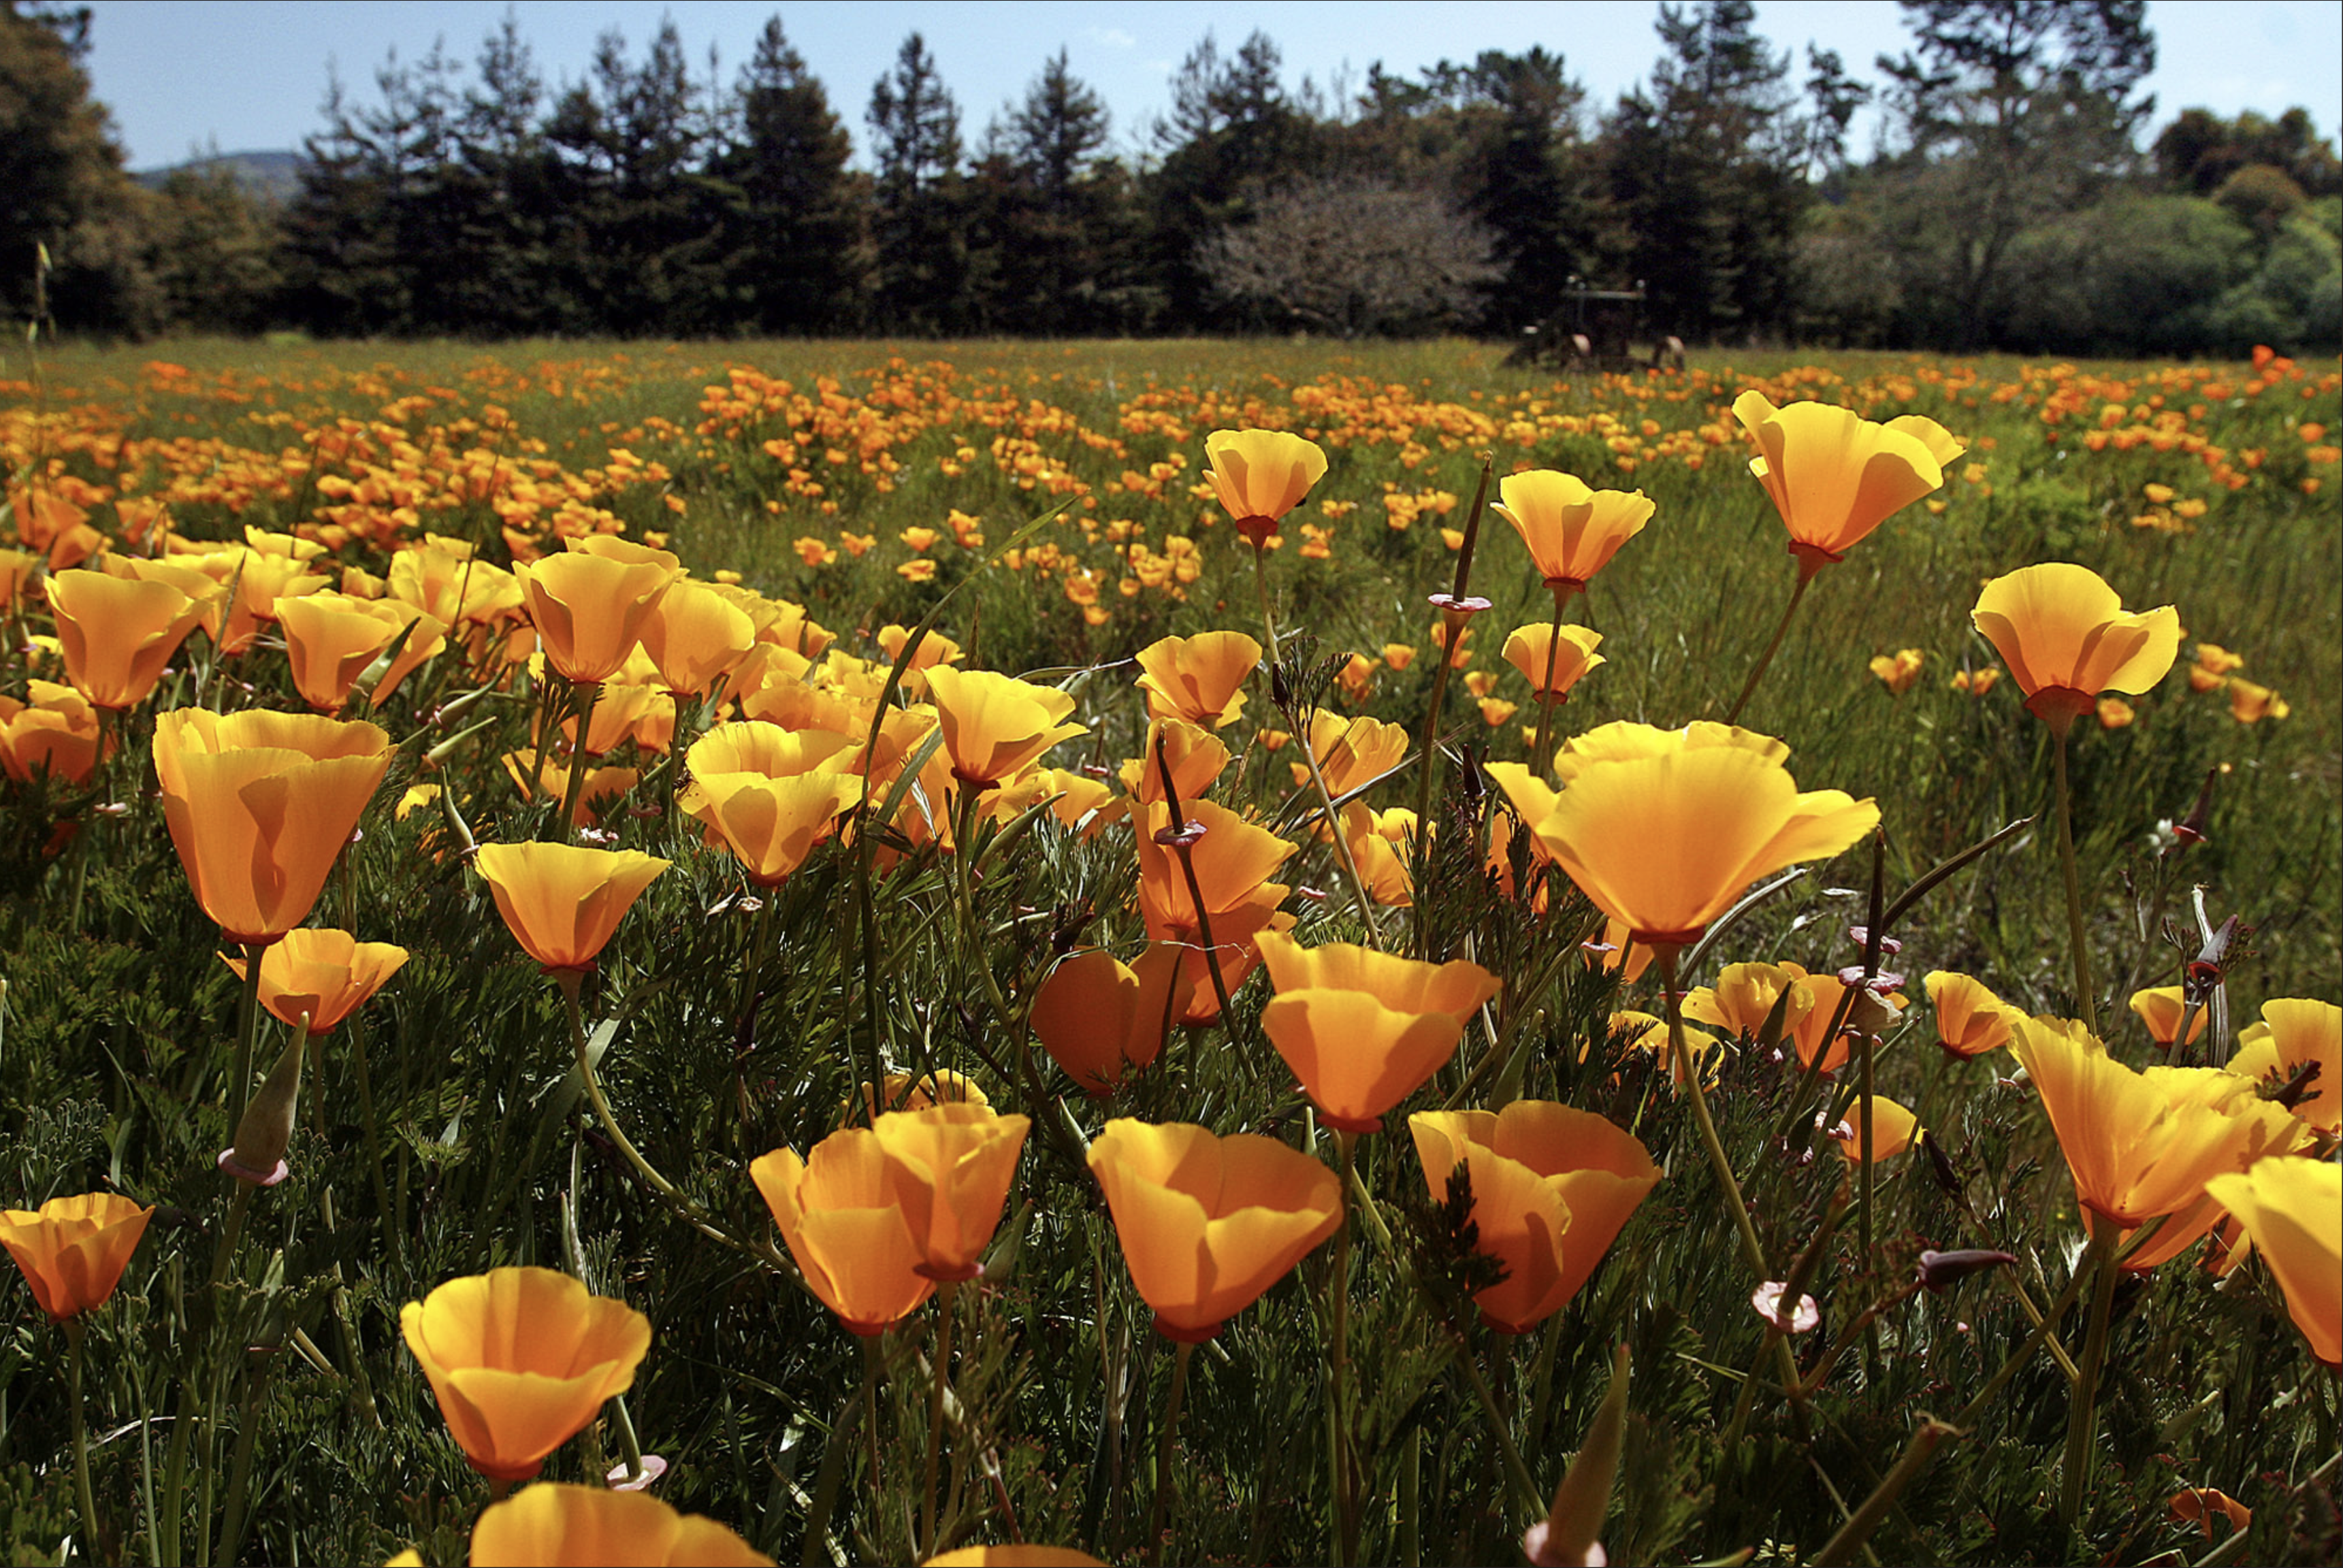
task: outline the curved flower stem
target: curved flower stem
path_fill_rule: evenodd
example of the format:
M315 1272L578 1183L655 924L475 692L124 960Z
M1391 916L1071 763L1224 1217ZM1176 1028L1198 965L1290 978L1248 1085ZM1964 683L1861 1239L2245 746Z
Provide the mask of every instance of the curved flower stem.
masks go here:
M951 1349L954 1314L959 1282L946 1280L938 1285L939 1328L929 1406L921 1497L920 1558L923 1560L935 1555L939 1544L936 1494L948 1364Z
M1174 1496L1174 1466L1178 1429L1191 1356L1194 1346L1182 1341L1176 1344L1173 1373L1160 1427L1157 1446L1157 1483L1148 1531L1148 1560L1151 1564L1161 1563L1168 1539L1168 1523Z
M2077 1383L2074 1391L2062 1472L2059 1508L2061 1522L2071 1524L2078 1515L2096 1431L2096 1398L2106 1352L2113 1290L2117 1270L2115 1254L2121 1230L2117 1224L2086 1210L2091 1231L2086 1263L2094 1271L2092 1303Z
M1730 1207L1745 1262L1760 1283L1769 1279L1762 1243L1750 1215L1748 1205L1707 1106L1697 1065L1684 1038L1676 971L1677 950L1669 944L1650 944L1660 970L1665 998L1672 1060L1693 1106L1696 1126L1715 1176ZM1786 1339L1776 1338L1775 1351L1785 1389L1799 1386L1799 1372Z
M618 1125L593 1067L578 997L582 971L555 971L554 978L564 997L576 1060L587 1095L605 1132L621 1155L673 1213L707 1238L761 1261L792 1280L802 1276L775 1251L770 1243L745 1241L733 1233L654 1169Z
M576 727L567 758L568 774L554 837L556 842L568 842L575 833L574 819L584 780L590 722L601 691L600 682L577 682L573 684L573 695L578 706ZM538 757L541 762L544 750L540 748Z
M85 1326L79 1315L67 1318L63 1324L68 1343L68 1392L72 1451L74 1459L75 1490L86 1553L92 1562L101 1560L100 1534L89 1461L84 1406Z
M1432 805L1440 757L1439 738L1444 699L1459 640L1470 618L1467 613L1452 609L1442 612L1444 638L1433 675L1418 763L1415 828L1413 849L1413 876L1418 884L1427 879ZM1418 959L1431 956L1423 950L1427 936L1423 921L1423 888L1420 885L1412 889Z
M1753 668L1741 692L1727 713L1725 721L1729 725L1736 723L1783 643L1792 618L1812 579L1814 569L1802 560L1798 580L1770 640Z
M2058 726L2055 731L2054 776L2058 840L2067 910L2077 1004L2083 1022L2095 1037L2097 1033L2095 989L2090 970L2086 927L2072 828L2067 759L2067 726Z
M1336 810L1310 740L1307 724L1302 724L1300 739L1302 754L1312 780L1338 863L1347 881L1373 945L1381 950L1383 939L1375 920L1375 908L1342 832ZM1267 641L1266 658L1274 693L1281 645L1267 581L1265 547L1255 545L1257 593Z
M1544 1513L1547 1502L1523 1461L1511 1433L1509 1421L1479 1369L1469 1338L1461 1346L1457 1360L1483 1407L1498 1448L1503 1466L1526 1517L1534 1519Z

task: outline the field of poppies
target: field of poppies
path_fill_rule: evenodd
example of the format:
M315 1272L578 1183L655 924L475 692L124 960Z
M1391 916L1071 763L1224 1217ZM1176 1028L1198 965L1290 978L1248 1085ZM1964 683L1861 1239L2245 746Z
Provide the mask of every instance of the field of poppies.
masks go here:
M18 1563L2335 1562L2342 1554L2343 998L2343 373L2332 363L2143 366L1748 356L1668 375L1557 377L1470 344L1292 344L77 347L0 357L0 1535Z

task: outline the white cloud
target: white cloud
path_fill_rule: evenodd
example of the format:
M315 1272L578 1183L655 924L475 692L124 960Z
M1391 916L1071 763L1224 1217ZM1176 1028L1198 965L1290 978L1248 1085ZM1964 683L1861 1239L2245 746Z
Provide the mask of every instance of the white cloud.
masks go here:
M1136 37L1119 28L1106 28L1091 27L1086 30L1088 35L1092 41L1110 47L1121 49L1134 47L1137 42Z

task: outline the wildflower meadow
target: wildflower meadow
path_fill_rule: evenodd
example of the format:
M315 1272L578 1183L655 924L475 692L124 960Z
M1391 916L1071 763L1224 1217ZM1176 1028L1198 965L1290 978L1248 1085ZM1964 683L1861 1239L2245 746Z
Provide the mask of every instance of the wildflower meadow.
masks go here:
M1464 341L1295 342L13 347L0 361L0 1239L21 1273L0 1277L0 1533L16 1563L2334 1563L2343 1403L2343 729L2342 374L2331 359L2168 365L1704 353L1686 370L1557 376Z

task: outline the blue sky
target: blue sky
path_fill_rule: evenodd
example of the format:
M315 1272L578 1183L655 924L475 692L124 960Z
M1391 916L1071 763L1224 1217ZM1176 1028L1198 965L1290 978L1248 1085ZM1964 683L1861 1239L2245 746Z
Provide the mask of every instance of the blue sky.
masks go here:
M869 93L909 31L922 31L960 106L970 142L1060 47L1111 106L1117 147L1131 151L1168 103L1167 81L1182 56L1210 30L1227 49L1258 26L1282 48L1290 85L1355 83L1373 61L1402 75L1488 48L1558 50L1597 105L1606 105L1646 75L1657 50L1649 1L1322 0L947 3L931 0L859 0L855 5L729 3L725 0L525 0L513 7L549 84L583 77L597 34L616 26L636 50L672 14L699 73L713 44L729 81L774 10L861 146ZM412 59L439 41L468 61L507 7L502 1L95 0L91 69L97 95L109 106L134 169L168 165L213 144L223 151L294 149L316 127L330 61L362 102L371 101L373 72L391 48ZM2304 105L2329 136L2343 118L2343 7L2328 0L2155 0L2148 12L2159 41L2159 118L2197 104L2228 114ZM1850 66L1867 75L1873 56L1906 46L1899 8L1885 0L1759 0L1758 28L1778 46L1795 47L1801 79L1806 43L1838 50Z

